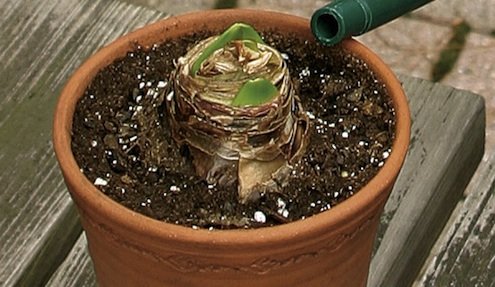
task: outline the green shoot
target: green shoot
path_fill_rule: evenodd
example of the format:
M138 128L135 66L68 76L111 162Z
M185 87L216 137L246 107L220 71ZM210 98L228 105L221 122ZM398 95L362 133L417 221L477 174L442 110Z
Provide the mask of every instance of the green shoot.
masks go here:
M198 58L193 64L191 68L191 74L196 75L200 68L203 62L209 57L217 50L223 48L227 44L232 41L237 40L241 40L250 41L256 43L264 43L260 36L254 28L249 25L242 23L234 23L214 41L206 47ZM256 45L251 46L257 49Z
M258 106L268 102L274 98L279 94L278 89L269 81L265 79L261 78L256 79L247 81L241 88L236 96L230 105L240 107L253 106Z

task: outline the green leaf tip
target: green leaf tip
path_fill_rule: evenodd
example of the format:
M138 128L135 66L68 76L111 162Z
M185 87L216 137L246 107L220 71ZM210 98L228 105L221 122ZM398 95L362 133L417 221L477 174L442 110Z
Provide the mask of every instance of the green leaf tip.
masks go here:
M203 62L209 57L217 50L223 48L227 44L232 41L239 40L251 41L251 42L263 44L264 43L261 37L255 29L251 26L247 24L243 23L235 23L226 30L214 41L206 47L198 58L193 64L191 68L191 74L196 75L200 68ZM256 44L252 46L256 48Z
M241 88L238 93L233 100L231 104L233 106L241 107L252 106L258 106L264 104L268 102L274 98L279 94L278 89L268 80L261 78L251 80L247 81Z

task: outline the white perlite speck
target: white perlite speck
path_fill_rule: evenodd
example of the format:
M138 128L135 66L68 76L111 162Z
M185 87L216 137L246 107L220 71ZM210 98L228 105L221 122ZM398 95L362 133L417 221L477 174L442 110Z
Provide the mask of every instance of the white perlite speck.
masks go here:
M167 86L167 82L163 81L159 81L157 85L157 88L165 88Z
M167 93L166 100L170 102L170 100L171 102L174 96L174 91L171 91L168 95Z
M265 223L266 221L266 217L264 213L260 211L256 211L254 214L254 220L257 222L261 223Z
M105 180L99 177L95 179L94 184L96 186L104 186L108 185L108 181Z
M391 154L387 151L385 151L385 153L384 151L382 155L384 159L387 159L390 155Z

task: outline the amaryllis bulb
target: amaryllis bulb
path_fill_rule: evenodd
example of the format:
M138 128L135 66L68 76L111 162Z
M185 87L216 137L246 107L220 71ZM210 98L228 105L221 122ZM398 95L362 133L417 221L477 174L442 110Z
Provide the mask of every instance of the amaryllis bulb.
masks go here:
M308 121L292 83L287 65L280 52L264 43L256 31L248 25L236 23L221 35L212 37L200 42L177 61L177 69L172 73L167 100L167 106L171 121L172 135L176 141L189 147L196 173L211 184L222 186L237 185L240 201L244 202L257 199L263 192L281 192L291 169L291 165L301 158L307 144Z

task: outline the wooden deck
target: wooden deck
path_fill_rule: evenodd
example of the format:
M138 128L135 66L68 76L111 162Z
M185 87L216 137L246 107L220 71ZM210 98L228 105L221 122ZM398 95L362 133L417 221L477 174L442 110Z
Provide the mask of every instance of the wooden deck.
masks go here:
M126 32L167 16L161 13L111 0L45 0L41 2L25 0L0 0L0 245L0 286L95 286L95 279L78 218L57 166L50 140L53 109L60 90L69 76L81 62L100 47ZM482 99L474 94L406 76L401 76L411 107L413 122L411 148L405 165L383 214L370 274L368 286L495 286L495 219L494 172L495 156L485 156L477 169L483 155L485 123L484 104Z

